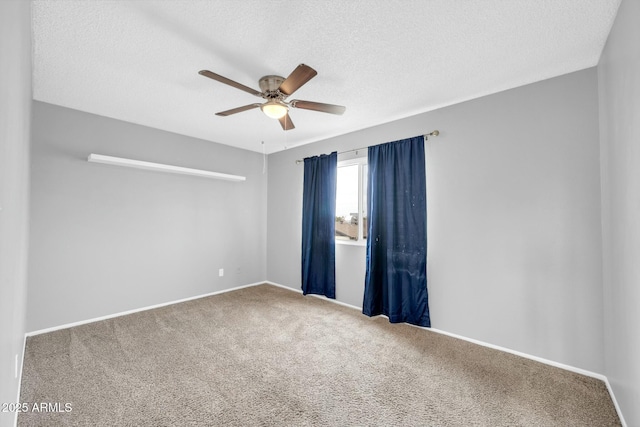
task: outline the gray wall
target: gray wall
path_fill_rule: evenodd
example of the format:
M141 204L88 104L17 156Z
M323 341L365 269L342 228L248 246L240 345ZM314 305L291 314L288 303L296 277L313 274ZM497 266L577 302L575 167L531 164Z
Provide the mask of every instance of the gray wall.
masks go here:
M15 375L15 356L22 360L22 349L24 340L26 307L29 182L29 136L31 116L31 45L30 2L12 1L1 1L0 7L0 210L0 403L16 402L19 382ZM0 425L5 426L13 425L15 413L0 413Z
M597 372L603 372L603 317L601 277L601 233L597 79L596 69L588 69L317 143L269 155L267 275L269 280L294 288L300 288L301 205L303 168L293 162L306 156L367 146L422 134L438 128L442 134L427 143L428 239L428 280L432 327ZM361 307L364 276L364 248L338 246L337 251L337 299Z
M638 43L640 39L640 2L624 0L621 5L598 67L600 106L603 235L604 255L605 370L629 426L640 426L640 209L640 49Z
M35 101L33 110L31 227L27 330L32 331L198 295L264 280L266 273L266 176L260 154ZM233 182L119 167L86 162L90 152L246 176L246 182ZM218 268L225 268L225 277L218 277Z

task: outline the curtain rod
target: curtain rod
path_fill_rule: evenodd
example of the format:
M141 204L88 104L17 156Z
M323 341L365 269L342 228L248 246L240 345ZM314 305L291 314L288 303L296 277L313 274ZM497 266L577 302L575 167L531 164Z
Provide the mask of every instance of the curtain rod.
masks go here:
M359 151L361 150L368 149L368 147L360 147L362 148L353 149L340 152L336 153L338 154L342 154ZM423 135L427 141L429 136L438 136L439 134L439 130L435 130L431 132ZM302 159L298 159L294 162L297 164L303 163L305 161Z

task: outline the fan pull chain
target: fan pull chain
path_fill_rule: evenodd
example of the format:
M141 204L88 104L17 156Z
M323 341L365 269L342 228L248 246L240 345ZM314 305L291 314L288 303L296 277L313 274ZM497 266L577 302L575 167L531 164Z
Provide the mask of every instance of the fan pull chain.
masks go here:
M261 141L263 154L263 169L262 173L265 174L266 172L266 157L265 146L264 141Z

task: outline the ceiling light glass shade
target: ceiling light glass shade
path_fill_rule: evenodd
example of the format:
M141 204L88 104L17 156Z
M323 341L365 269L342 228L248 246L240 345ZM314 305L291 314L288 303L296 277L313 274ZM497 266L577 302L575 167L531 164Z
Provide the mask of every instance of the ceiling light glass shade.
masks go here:
M280 102L276 101L269 101L261 106L262 111L269 117L275 119L279 119L286 115L288 111L287 106Z

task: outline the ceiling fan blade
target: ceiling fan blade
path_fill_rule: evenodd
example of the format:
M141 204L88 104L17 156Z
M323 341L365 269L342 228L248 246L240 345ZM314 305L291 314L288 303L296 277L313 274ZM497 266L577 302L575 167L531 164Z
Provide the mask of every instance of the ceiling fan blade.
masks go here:
M316 70L304 64L299 64L294 71L280 84L279 91L288 96L292 94L312 78L317 75Z
M279 119L278 119L284 131L290 130L295 128L288 113L287 114Z
M220 112L216 113L216 115L221 116L227 116L245 111L259 107L263 104L255 103L251 104Z
M340 115L344 113L347 107L337 105L329 104L300 100L294 100L289 103L292 107L297 108L310 110Z
M212 79L231 86L238 89L242 90L256 96L261 97L262 93L255 90L249 87L212 72L207 70L200 70L199 74Z

